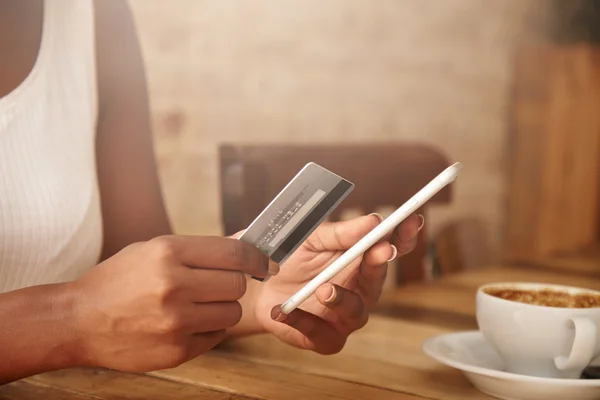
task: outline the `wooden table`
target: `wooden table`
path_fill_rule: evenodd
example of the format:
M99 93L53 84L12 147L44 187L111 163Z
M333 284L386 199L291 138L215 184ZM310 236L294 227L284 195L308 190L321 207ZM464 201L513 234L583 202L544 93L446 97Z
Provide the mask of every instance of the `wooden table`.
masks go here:
M594 275L554 268L549 269L501 266L467 271L445 277L433 283L414 284L398 289L384 298L378 315L372 316L367 326L352 336L341 353L333 356L321 356L289 347L266 335L246 338L225 344L218 350L213 351L175 369L140 375L93 369L77 369L48 373L0 387L0 399L44 399L48 400L77 399L209 399L213 400L254 399L361 399L402 400L435 399L445 400L462 399L491 399L478 391L457 371L428 358L421 350L421 343L428 337L451 331L476 329L474 314L474 297L477 286L488 282L512 280L570 284L600 289L600 274Z

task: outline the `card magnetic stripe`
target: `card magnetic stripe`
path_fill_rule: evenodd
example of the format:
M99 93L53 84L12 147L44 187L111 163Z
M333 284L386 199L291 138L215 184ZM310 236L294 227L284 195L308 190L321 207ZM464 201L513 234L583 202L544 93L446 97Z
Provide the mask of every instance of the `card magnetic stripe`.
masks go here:
M321 201L298 225L272 254L270 258L281 265L304 241L350 192L353 187L351 183L345 180L341 180ZM254 277L253 278L262 281L265 279Z

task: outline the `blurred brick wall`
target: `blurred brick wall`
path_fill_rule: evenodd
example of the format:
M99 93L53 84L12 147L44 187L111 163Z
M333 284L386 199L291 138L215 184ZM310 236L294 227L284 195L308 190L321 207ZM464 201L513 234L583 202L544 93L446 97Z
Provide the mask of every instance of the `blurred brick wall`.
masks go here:
M489 225L493 241L497 243L502 226L505 190L508 100L512 74L512 56L529 1L447 0L267 0L241 1L215 0L131 0L147 65L159 163L169 211L177 230L182 233L220 234L217 147L221 141L307 143L345 141L358 142L416 140L434 144L465 165L452 206L434 209L429 222L434 229L449 219L468 215L480 217Z

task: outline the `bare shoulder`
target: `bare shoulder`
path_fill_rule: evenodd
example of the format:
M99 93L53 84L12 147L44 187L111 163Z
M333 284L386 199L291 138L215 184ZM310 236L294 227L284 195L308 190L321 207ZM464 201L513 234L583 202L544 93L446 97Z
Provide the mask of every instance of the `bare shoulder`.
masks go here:
M123 0L96 0L94 3L96 22L96 28L97 42L99 46L99 50L104 50L112 48L118 48L130 46L135 46L137 42L135 26L133 15L130 7L127 1Z
M95 6L96 43L97 63L101 105L106 105L107 101L115 92L114 88L127 82L126 79L133 79L132 87L138 87L145 88L145 74L140 47L132 12L127 0L97 0L93 2Z

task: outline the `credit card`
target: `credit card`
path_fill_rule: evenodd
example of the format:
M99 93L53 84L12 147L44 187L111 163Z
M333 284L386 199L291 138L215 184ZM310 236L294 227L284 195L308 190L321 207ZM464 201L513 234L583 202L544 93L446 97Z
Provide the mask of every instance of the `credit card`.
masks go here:
M282 190L248 227L239 239L253 245L267 255L281 266L309 236L348 195L354 188L354 184L317 164L311 162L306 165ZM261 278L252 277L258 280L265 281Z

